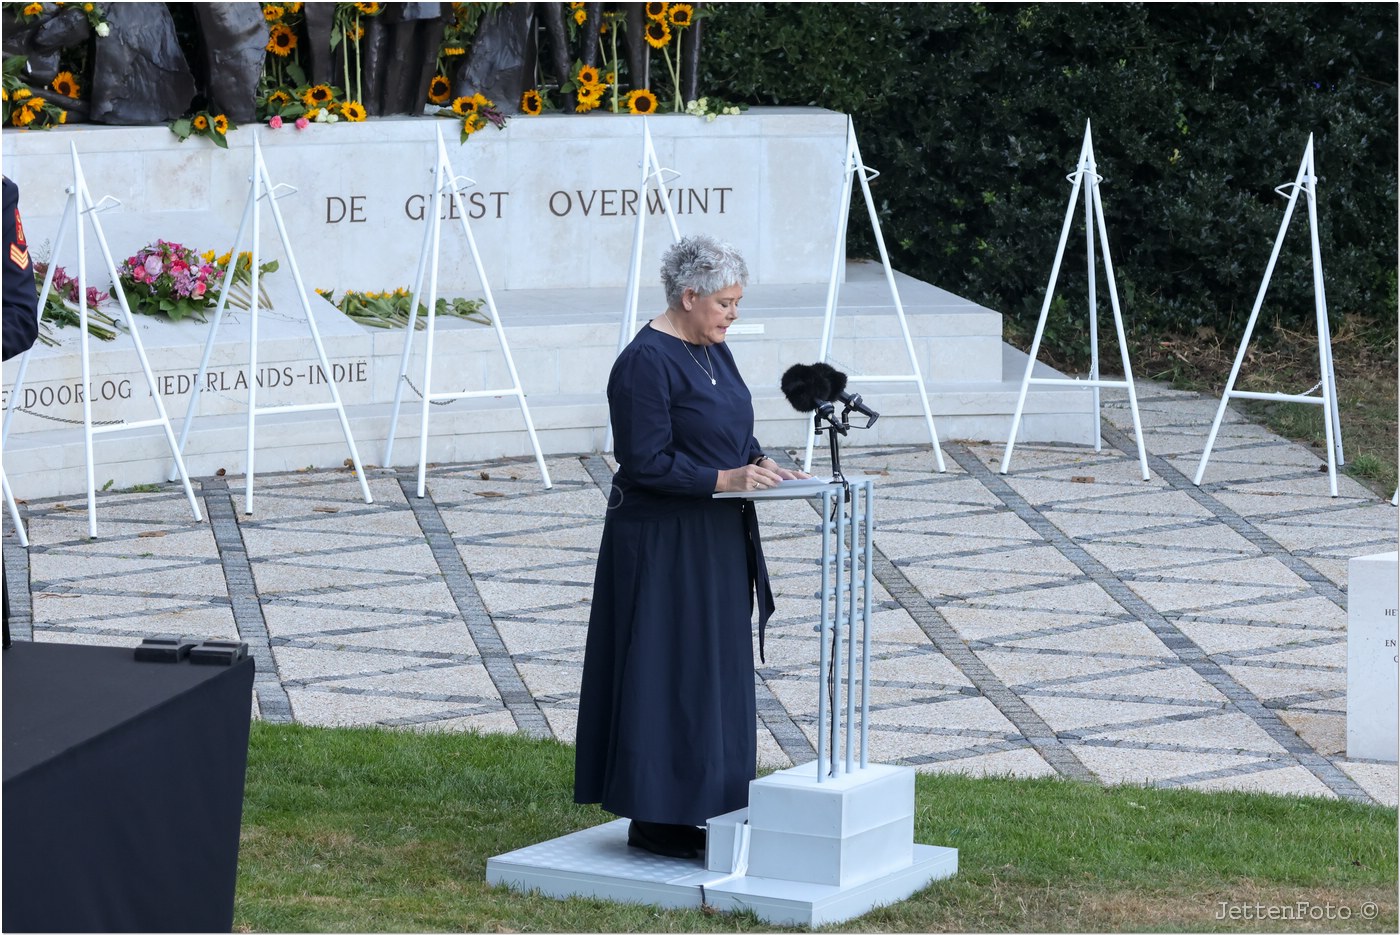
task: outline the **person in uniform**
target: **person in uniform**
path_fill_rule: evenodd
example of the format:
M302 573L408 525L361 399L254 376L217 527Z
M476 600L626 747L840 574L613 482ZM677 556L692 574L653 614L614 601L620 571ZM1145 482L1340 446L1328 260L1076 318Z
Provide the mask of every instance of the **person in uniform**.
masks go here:
M3 215L0 221L4 228L3 295L3 305L0 309L0 330L3 334L3 358L7 360L29 349L38 336L38 299L32 263L18 208L18 187L11 179L3 176ZM0 575L0 588L3 592L3 647L8 648L10 644L8 591L3 586L3 575Z
M710 818L745 806L756 767L756 715L751 617L757 599L760 639L773 606L753 503L743 499L713 499L714 493L754 491L808 475L782 468L764 453L754 436L752 398L724 341L736 318L749 272L734 247L703 235L674 244L663 256L661 274L668 307L637 334L614 363L607 388L617 461L597 564L580 694L576 754L575 799L631 819L627 843L663 856L693 858L705 847L703 824Z

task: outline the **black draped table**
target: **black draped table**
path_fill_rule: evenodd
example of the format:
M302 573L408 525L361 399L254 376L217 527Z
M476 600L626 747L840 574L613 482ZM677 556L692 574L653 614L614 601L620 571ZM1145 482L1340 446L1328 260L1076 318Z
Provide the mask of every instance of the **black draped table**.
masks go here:
M250 657L232 665L137 662L130 648L18 642L3 652L3 925L4 931L231 931L249 734L254 666Z

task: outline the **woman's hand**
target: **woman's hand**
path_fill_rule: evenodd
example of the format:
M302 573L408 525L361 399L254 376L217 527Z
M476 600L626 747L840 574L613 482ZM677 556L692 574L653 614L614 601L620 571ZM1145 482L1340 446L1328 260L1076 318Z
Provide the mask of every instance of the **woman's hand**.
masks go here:
M764 457L757 464L729 470L722 470L718 472L716 492L743 492L771 488L785 480L809 478L811 475L799 470L790 470L779 466L772 458Z
M766 459L759 465L747 465L737 468L718 471L715 492L719 493L738 492L747 492L771 488L779 484L784 479L780 472L761 465L774 463Z

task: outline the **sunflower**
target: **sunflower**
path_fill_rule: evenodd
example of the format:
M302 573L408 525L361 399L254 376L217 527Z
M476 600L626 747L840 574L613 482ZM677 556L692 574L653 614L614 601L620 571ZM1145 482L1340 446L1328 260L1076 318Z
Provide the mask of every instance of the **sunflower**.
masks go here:
M645 29L645 39L650 46L656 49L664 48L671 40L671 31L669 25L663 20L649 20Z
M629 93L626 99L629 113L636 115L644 115L654 113L657 107L657 98L649 89L638 89Z
M588 65L584 65L580 67L576 77L577 82L581 85L590 85L597 84L599 79L599 74L598 69L594 66Z
M349 101L341 105L341 115L349 122L361 122L365 120L367 115L365 108L359 101Z
M267 104L271 106L281 107L291 103L292 99L290 94L285 90L279 89L270 93L267 98Z
M465 48L460 46L451 46L443 48L443 54L447 56L456 56L465 54Z
M43 11L43 4L35 2L37 3L31 3L23 8L23 15L28 16L35 16L41 14Z
M365 30L364 26L357 23L353 28L346 31L346 38L351 41L358 42L362 39L365 34Z
M372 16L377 15L380 11L380 4L376 2L358 2L354 4L361 14Z
M192 123L193 129L198 132L205 132L209 127L209 120L205 115L199 114L194 117Z
M571 0L568 5L571 10L574 10L585 7L585 3L580 0Z
M15 126L24 127L31 123L34 119L34 113L27 108L21 107L14 110L11 119Z
M470 135L481 129L485 126L485 120L480 113L473 112L467 115L463 121L463 135Z
M51 86L54 91L67 97L75 99L79 97L80 87L74 75L67 71L62 71L53 79Z
M600 105L603 94L603 87L595 84L581 87L575 92L577 100L576 112L583 113L595 109Z
M452 101L451 108L456 115L463 116L475 112L476 108L474 97L464 96L456 98Z
M608 71L603 77L603 83L606 85L611 85L616 83L617 75L615 71Z
M10 101L10 95L8 90L0 86L0 101Z
M446 76L438 74L433 76L429 88L428 97L430 102L436 104L443 104L449 99L451 91L450 81Z
M280 57L287 57L296 47L298 41L294 32L287 26L279 24L271 28L269 39L265 49Z
M314 106L323 105L329 102L333 97L333 93L330 87L324 84L321 84L310 87L307 91L302 94L302 102L309 106Z
M220 114L213 118L213 127L215 132L221 136L226 134L229 128L229 122L226 115Z
M664 2L649 2L645 4L645 13L648 18L652 20L663 20L668 12L669 4Z
M301 2L292 2L287 4L286 9L288 13L293 14L300 12L305 3Z
M573 16L576 25L582 26L587 21L587 13L585 9L579 9L574 11Z
M264 4L262 10L264 17L267 22L278 22L285 14L284 8L276 4Z
M32 93L29 89L21 87L14 90L13 95L13 100L18 101L23 100L32 96Z
M57 122L60 124L66 124L68 112L67 110L60 109L58 112L58 118Z
M522 112L528 115L539 115L543 109L543 99L537 89L529 89L524 92L521 99L520 108Z
M677 3L671 5L668 11L668 17L671 25L680 28L684 28L690 26L693 21L693 8L690 4L684 3Z

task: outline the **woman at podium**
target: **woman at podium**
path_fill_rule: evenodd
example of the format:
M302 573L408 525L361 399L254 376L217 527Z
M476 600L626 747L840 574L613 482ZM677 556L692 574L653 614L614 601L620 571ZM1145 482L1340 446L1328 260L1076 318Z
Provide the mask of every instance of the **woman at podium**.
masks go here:
M574 797L630 819L628 844L665 856L690 858L705 848L703 824L710 818L745 806L756 763L756 727L751 620L756 597L761 631L773 608L753 504L743 499L712 499L714 493L759 490L805 474L784 469L765 455L753 435L752 398L724 341L736 319L749 272L734 247L703 235L676 243L663 256L661 274L668 308L641 330L614 362L607 389L617 460L597 565L580 695Z

